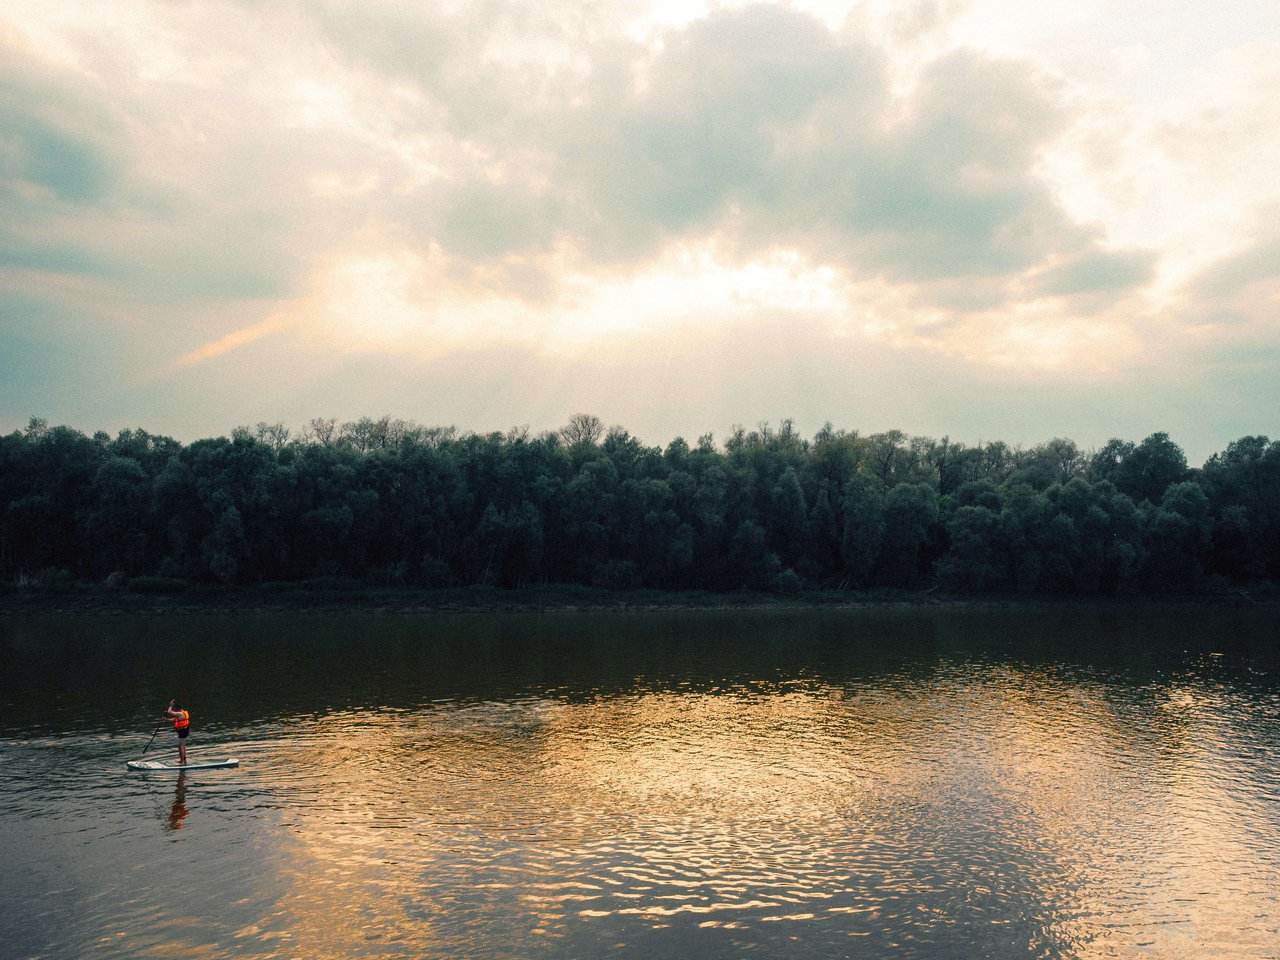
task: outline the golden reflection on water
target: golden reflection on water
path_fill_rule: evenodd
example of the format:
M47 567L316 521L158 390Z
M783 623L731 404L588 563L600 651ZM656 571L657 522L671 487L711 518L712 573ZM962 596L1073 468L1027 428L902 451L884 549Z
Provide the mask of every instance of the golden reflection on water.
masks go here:
M993 956L1186 957L1216 944L1222 957L1262 956L1276 944L1278 865L1257 862L1241 825L1259 822L1232 787L1230 753L1238 748L1230 704L1197 686L1115 693L1114 688L1044 670L963 666L920 683L838 687L816 682L645 692L592 699L428 704L412 711L356 712L297 719L281 732L282 764L270 787L285 796L291 853L281 872L282 894L271 916L239 932L240 938L291 956L411 955L462 956L482 938L488 956L620 951L676 931L675 943L697 952L699 931L750 931L749 943L776 929L802 939L814 956L831 944L865 942L918 955L961 942Z
M63 620L7 649L4 763L0 765L0 925L15 956L130 958L408 957L523 958L820 958L1257 960L1280 955L1280 633L1266 614L1241 620L1212 610L1184 626L1183 609L1135 627L1113 611L1056 617L992 614L723 617L358 618L312 637L319 624L220 618L176 624L202 683L201 748L242 757L238 770L124 776L121 759L144 747L153 725L119 720L166 682L173 664L142 623L109 626L123 636L140 632L138 663L96 638L106 620L69 633ZM44 687L68 691L49 716L23 698ZM1217 656L1209 642L1241 632L1248 638Z

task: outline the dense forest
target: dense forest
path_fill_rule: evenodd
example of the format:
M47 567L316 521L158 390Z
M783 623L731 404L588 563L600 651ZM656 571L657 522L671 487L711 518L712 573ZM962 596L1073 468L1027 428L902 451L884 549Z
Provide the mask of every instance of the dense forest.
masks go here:
M385 418L344 423L316 418L296 437L285 426L264 424L187 445L139 430L91 435L33 418L26 430L0 437L0 579L7 583L122 582L257 584L321 580L413 587L583 585L607 588L797 593L804 590L939 589L950 593L1103 594L1232 589L1274 593L1280 583L1280 441L1244 436L1196 469L1164 432L1086 452L1064 438L1023 450L997 441L974 446L891 431L864 436L827 427L806 440L785 420L778 428L735 429L719 446L710 435L653 448L589 415L577 415L561 430L534 436L525 430L479 435Z

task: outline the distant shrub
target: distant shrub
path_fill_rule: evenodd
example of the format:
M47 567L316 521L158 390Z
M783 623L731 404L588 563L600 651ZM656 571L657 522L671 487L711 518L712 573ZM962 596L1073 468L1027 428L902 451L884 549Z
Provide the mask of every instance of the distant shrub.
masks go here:
M127 580L127 588L134 593L157 595L162 594L179 594L185 592L188 588L188 584L184 581L176 578L157 576L143 576Z
M803 586L800 576L791 568L786 568L775 578L775 591L785 596L798 596L802 592Z

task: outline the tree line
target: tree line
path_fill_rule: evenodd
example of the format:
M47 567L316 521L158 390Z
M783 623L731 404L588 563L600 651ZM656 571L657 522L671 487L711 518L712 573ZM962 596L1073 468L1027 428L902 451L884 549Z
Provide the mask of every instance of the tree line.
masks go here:
M1165 432L1084 452L1071 440L1057 438L1025 450L999 442L972 445L891 431L864 435L827 426L807 440L790 423L735 429L719 445L711 435L654 448L590 415L576 415L560 431L477 434L392 419L312 420L297 436L282 424L263 424L187 444L139 430L89 435L33 418L26 429L0 437L0 578L8 582L151 579L243 585L330 579L412 587L583 585L613 589L800 591L940 588L948 592L1088 595L1232 588L1273 591L1280 582L1280 443L1261 436L1242 437L1195 469Z

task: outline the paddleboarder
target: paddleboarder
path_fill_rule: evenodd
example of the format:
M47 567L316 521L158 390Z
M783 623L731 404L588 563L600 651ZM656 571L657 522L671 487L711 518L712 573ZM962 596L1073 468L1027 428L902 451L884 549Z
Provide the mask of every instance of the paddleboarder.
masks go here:
M178 737L178 762L181 766L186 764L186 746L189 733L190 713L177 701L171 700L166 711L166 718L172 720Z

